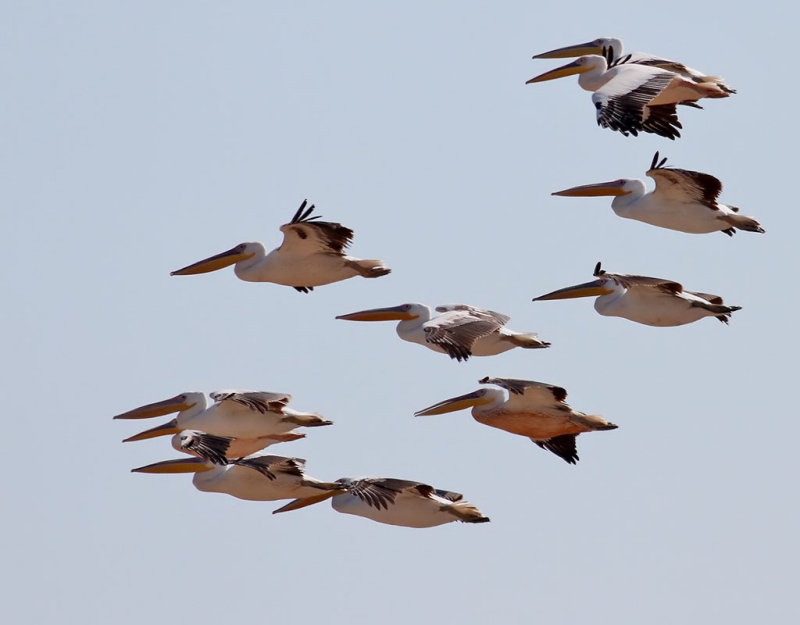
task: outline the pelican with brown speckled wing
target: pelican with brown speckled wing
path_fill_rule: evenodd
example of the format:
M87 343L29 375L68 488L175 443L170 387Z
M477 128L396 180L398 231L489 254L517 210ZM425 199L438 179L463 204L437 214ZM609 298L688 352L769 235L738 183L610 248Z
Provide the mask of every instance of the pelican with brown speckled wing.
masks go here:
M659 161L659 153L656 152L647 175L655 180L656 188L648 193L645 181L638 179L625 179L579 186L552 193L557 196L577 197L598 196L614 196L611 207L618 216L636 220L656 226L691 233L707 233L719 231L732 236L737 229L761 233L765 231L754 218L739 214L739 208L722 204L717 201L722 189L722 183L715 177L708 174L682 169L664 167L666 157Z
M280 228L284 236L281 246L268 253L262 242L250 242L242 243L229 250L172 272L171 275L190 275L215 271L233 264L236 276L245 281L258 282L270 282L293 287L300 292L311 292L314 287L328 284L357 276L376 278L391 272L382 260L366 260L346 255L344 251L353 239L353 231L338 223L318 221L319 216L311 216L315 205L308 206L305 199L291 221Z
M560 289L532 299L538 301L596 296L594 307L599 314L606 316L617 316L650 326L667 327L684 325L706 317L714 317L727 324L731 314L742 307L725 305L721 297L706 293L685 291L680 283L665 279L634 275L606 273L598 261L594 271L594 281Z
M193 484L199 491L224 493L243 500L268 501L314 496L320 493L328 493L336 484L320 481L305 474L305 459L260 454L254 454L247 457L221 463L204 458L186 458L159 462L134 469L133 472L156 474L193 473Z
M477 508L465 501L460 493L438 489L420 482L390 478L341 478L326 492L300 498L273 512L278 513L299 509L330 498L332 506L338 512L360 516L385 524L419 528L432 527L455 521L470 523L481 523L490 521Z
M601 37L585 43L577 44L556 49L533 56L534 59L570 58L586 55L600 55L606 57L610 64L627 57L629 63L655 67L673 72L696 83L713 83L722 90L730 94L737 93L734 89L727 85L721 77L707 75L680 62L655 56L649 53L635 52L624 54L623 49L623 41L617 38Z
M379 321L394 320L399 321L395 329L401 339L419 344L435 351L448 354L453 359L466 361L470 356L486 356L495 355L517 347L528 349L549 347L550 343L540 340L537 334L518 332L504 327L510 319L507 315L463 304L450 304L436 307L440 315L433 317L429 307L419 303L408 303L399 306L371 309L338 316L336 319L360 321Z
M576 436L584 432L617 429L616 425L607 421L598 415L588 415L574 410L564 401L567 395L565 388L539 382L515 379L485 377L478 383L494 385L501 388L483 388L468 394L445 400L417 412L414 416L436 415L472 407L472 417L480 423L529 438L540 447L550 451L571 464L575 464L579 459L576 448ZM508 391L508 398L501 389Z
M123 442L141 440L166 435L177 435L186 430L195 430L212 435L242 439L246 442L232 443L235 449L242 451L264 442L258 449L273 443L296 439L303 436L292 431L299 426L312 427L332 424L316 413L301 412L287 407L292 395L278 393L237 390L224 390L210 393L214 403L208 407L205 394L200 392L183 393L172 398L151 404L117 415L114 419L141 419L165 415L177 412L177 416L166 423L128 438ZM173 446L180 443L174 440Z

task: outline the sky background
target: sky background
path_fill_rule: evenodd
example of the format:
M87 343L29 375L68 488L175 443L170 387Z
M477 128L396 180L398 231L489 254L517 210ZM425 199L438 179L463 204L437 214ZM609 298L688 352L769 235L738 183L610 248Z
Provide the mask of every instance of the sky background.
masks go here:
M6 2L0 3L2 255L6 482L0 536L3 615L13 623L155 623L198 618L208 622L385 623L561 623L791 622L797 618L798 501L796 480L797 258L798 207L787 191L796 175L796 17L784 2L737 9L726 3L618 4L506 2ZM134 467L178 456L164 439L122 445L119 440L162 421L112 422L112 415L183 392L234 387L292 393L296 409L318 411L336 424L270 451L308 459L308 473L321 479L370 475L414 479L461 492L493 521L482 525L450 524L425 530L388 526L332 511L328 504L272 517L276 504L196 492L189 477L130 474ZM524 81L561 64L531 55L600 36L620 36L628 48L673 58L727 79L739 94L680 112L684 136L674 142L652 135L628 138L596 126L591 97L571 78L528 86ZM394 272L375 281L355 278L302 295L287 287L238 281L230 269L200 276L169 277L170 271L252 239L279 246L279 230L306 197L324 218L355 229L354 256L385 259ZM617 218L607 198L551 198L552 190L623 177L643 177L657 149L675 166L710 173L724 181L722 200L759 219L768 233L688 235ZM473 390L484 375L538 380L564 386L574 409L603 415L620 429L579 436L580 464L572 467L523 438L477 424L466 411L414 419L413 411ZM458 362L397 338L393 323L337 322L337 314L416 301L434 305L459 301L511 314L510 328L537 332L553 346ZM653 328L595 314L590 299L531 303L534 296L588 280L598 259L608 271L667 277L740 306L727 327L710 318L679 328Z

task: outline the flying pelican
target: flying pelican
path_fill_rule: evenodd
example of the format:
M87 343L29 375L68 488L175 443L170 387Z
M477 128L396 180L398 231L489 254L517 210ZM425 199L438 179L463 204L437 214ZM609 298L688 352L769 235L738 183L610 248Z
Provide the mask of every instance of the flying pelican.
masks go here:
M270 501L313 496L323 490L327 493L335 484L320 481L305 475L305 459L278 456L255 454L224 464L218 464L203 458L186 458L164 461L133 469L131 472L160 474L173 473L194 473L192 483L199 491L224 493L240 499L256 501Z
M327 492L314 494L309 497L301 497L272 512L277 513L298 509L331 498L332 507L339 512L361 516L386 524L419 528L436 526L455 521L471 523L481 523L490 521L477 508L466 502L461 494L438 489L423 483L391 478L339 478Z
M594 271L594 281L560 289L532 299L538 301L593 296L597 296L594 306L598 313L605 316L619 316L642 324L661 327L684 325L706 317L714 317L727 324L731 313L742 307L724 305L722 297L705 293L685 291L680 283L668 280L643 276L605 273L598 261Z
M615 429L619 426L607 421L598 415L588 415L574 410L564 401L568 393L564 388L539 382L515 379L484 377L478 383L496 385L508 391L508 399L502 390L495 388L483 388L468 394L445 400L417 412L414 416L436 415L472 407L472 417L480 423L516 434L528 437L541 448L548 450L574 465L579 459L576 448L576 438L579 433L591 431Z
M613 181L579 186L556 192L551 195L560 196L615 196L611 206L615 213L621 217L637 220L657 226L689 233L706 233L720 231L732 236L738 229L761 233L765 232L756 219L738 214L739 208L718 203L717 199L723 186L717 178L708 174L687 170L663 167L667 158L658 161L660 153L656 152L647 175L656 181L655 191L648 192L644 181L640 179L621 179Z
M316 413L300 412L287 407L292 395L266 392L225 390L209 393L215 403L208 407L205 395L199 392L183 393L169 399L140 407L114 417L116 419L142 419L178 412L177 416L166 423L126 439L125 442L165 435L175 435L184 430L195 430L219 436L233 437L237 439L264 439L265 443L260 448L272 443L298 438L291 430L299 426L313 427L332 424ZM251 442L242 445L252 445L257 443Z
M502 353L515 347L530 348L547 348L551 343L541 341L536 334L517 332L503 327L511 318L503 314L462 304L452 304L435 307L441 314L431 319L430 307L417 303L408 303L398 306L365 310L335 317L343 320L372 321L399 320L396 330L401 339L423 345L435 351L444 353L459 361L466 360L471 356L488 356Z
M242 243L229 250L172 272L171 275L190 275L214 271L235 264L234 273L242 280L254 282L270 282L293 287L300 292L311 292L314 287L347 279L359 275L368 278L376 278L391 273L382 260L365 260L346 255L344 251L353 238L353 231L338 223L315 221L319 216L310 216L314 209L314 204L308 207L305 199L290 222L280 227L284 235L282 245L268 253L262 242L250 242Z
M568 46L535 55L533 59L567 58L585 55L603 55L610 63L628 57L627 62L637 64L656 67L667 70L680 75L697 83L712 83L731 95L736 92L719 77L706 75L700 71L686 66L682 63L658 57L649 53L633 52L627 55L623 55L623 43L620 39L603 37L585 43Z
M678 129L682 127L676 115L676 104L696 105L697 100L707 97L711 98L728 97L728 93L711 83L696 83L669 71L655 67L628 63L624 59L610 66L604 57L597 55L580 56L573 62L530 79L527 84L579 74L579 84L583 89L594 92L592 98L596 111L598 125L627 134L637 135L639 131L649 132L672 139L680 136Z

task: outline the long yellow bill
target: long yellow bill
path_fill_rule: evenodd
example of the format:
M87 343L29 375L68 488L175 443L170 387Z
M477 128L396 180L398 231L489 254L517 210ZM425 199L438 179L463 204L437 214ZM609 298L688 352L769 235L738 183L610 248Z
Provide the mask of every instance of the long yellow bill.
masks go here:
M605 280L601 279L593 281L563 288L541 296L532 299L535 301L540 301L583 297L598 296L611 293L614 291L605 286Z
M201 458L187 458L183 459L178 459L159 462L133 469L132 472L159 474L194 473L211 470L215 467Z
M178 427L176 419L172 419L164 424L155 427L144 431L123 440L122 442L130 442L144 440L161 436L176 434L182 430Z
M333 489L323 493L300 499L296 499L289 503L273 511L273 514L296 510L305 507L321 502L334 496L348 491L344 489Z
M603 53L603 47L598 45L596 41L592 41L584 43L577 44L556 49L535 55L531 58L536 59L565 58L576 57L586 55L591 55L595 54L600 55Z
M399 306L371 309L338 316L335 319L361 321L379 321L402 320L414 319L417 316L410 314L402 305Z
M576 61L550 71L537 76L527 81L526 84L528 84L550 80L568 76L581 73L588 71L592 68L582 64Z
M437 415L469 408L481 404L488 403L491 399L486 399L483 390L479 390L464 395L442 401L429 407L414 413L417 416Z
M115 419L139 419L160 416L189 409L196 404L187 403L185 395L178 395L172 398L140 407L113 417Z
M172 271L169 275L191 275L215 271L226 267L253 256L253 253L245 254L244 251L245 247L243 243L229 250L187 266L178 270Z
M632 192L624 189L625 180L614 181L583 185L570 188L560 191L554 192L550 195L559 196L582 197L607 196L618 196L630 194Z

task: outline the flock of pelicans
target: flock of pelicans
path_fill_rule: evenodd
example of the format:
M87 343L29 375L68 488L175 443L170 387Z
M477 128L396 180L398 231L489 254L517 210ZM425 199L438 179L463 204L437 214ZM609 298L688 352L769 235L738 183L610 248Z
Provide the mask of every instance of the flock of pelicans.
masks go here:
M172 447L190 456L133 469L142 473L194 473L193 485L201 491L226 493L240 499L266 501L294 499L274 512L294 510L330 498L334 509L396 526L429 527L453 521L486 522L488 518L456 492L437 489L424 483L392 478L342 478L331 483L307 476L303 459L266 454L266 447L306 436L297 429L332 424L320 415L289 408L290 394L227 390L210 393L189 392L117 415L114 419L140 419L178 413L171 421L124 439L128 442L172 434ZM679 136L676 105L697 106L697 99L726 97L735 92L718 77L707 76L682 64L641 53L624 55L620 40L605 38L540 54L533 58L579 57L573 62L529 80L528 84L579 73L579 85L592 92L599 125L628 134L651 132L673 139ZM190 275L214 271L234 264L235 275L244 281L273 282L307 293L320 286L358 276L375 279L391 272L383 261L361 259L345 254L354 232L338 223L321 221L304 201L290 222L282 226L283 244L268 253L261 242L247 242L178 270L170 275ZM553 194L560 196L613 196L612 208L617 215L661 227L691 233L750 231L764 233L758 221L716 201L723 185L709 174L667 167L657 152L646 175L656 180L655 190L647 192L644 180L624 179L573 187ZM534 381L486 377L479 382L487 387L437 403L414 414L422 417L469 408L478 422L523 436L571 464L577 463L576 438L580 433L617 428L601 417L576 411L566 403L566 389ZM490 356L518 347L530 350L550 346L535 334L507 329L508 315L461 304L438 306L434 315L429 307L416 302L343 314L336 319L355 321L395 320L399 337L462 361L472 356ZM739 307L726 305L720 296L686 290L673 280L605 272L597 262L592 281L559 289L533 299L537 301L594 296L596 312L654 326L678 326L711 316L725 323Z

